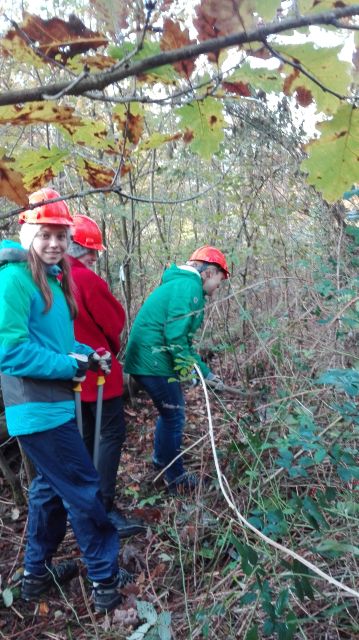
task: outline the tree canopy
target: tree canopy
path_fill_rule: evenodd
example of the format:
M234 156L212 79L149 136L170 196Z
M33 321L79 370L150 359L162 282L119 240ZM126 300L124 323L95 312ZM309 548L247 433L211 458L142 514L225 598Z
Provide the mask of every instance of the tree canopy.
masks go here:
M277 0L224 0L220 3L208 0L184 7L176 1L113 4L110 0L94 0L87 6L72 7L69 17L41 17L26 12L18 22L5 16L8 26L0 41L3 58L0 103L3 147L0 162L2 175L0 195L20 206L26 206L28 194L65 172L76 172L90 190L113 191L129 197L128 179L134 163L151 149L157 149L174 141L207 161L220 152L226 130L232 126L225 108L227 102L246 103L257 100L272 100L274 105L284 95L304 109L310 107L313 120L319 119L318 134L307 140L302 170L307 173L309 183L315 186L328 201L336 201L357 182L359 120L357 107L358 25L359 5L348 0L340 3L328 0L300 0L288 3ZM167 126L159 130L152 116L170 112L174 115ZM339 57L344 45L349 43L352 61ZM340 45L330 46L337 33L341 39ZM41 124L42 144L34 134ZM67 184L64 195L72 195ZM148 191L140 196L150 199Z

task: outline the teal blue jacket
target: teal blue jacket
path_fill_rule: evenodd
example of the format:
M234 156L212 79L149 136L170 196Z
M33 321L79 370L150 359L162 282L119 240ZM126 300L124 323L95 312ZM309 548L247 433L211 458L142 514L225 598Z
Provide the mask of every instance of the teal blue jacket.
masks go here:
M198 364L204 376L208 375L209 369L193 348L192 341L195 333L203 322L205 301L201 277L198 272L187 267L183 268L173 265L164 272L161 284L151 293L142 306L135 320L130 333L125 360L125 371L131 374L154 376L172 376L179 370L175 368L181 366L190 370L194 363Z
M54 428L74 418L75 408L72 378L77 370L76 360L68 355L70 352L86 354L92 353L93 349L75 341L73 326L68 306L58 278L60 270L56 265L47 268L47 278L53 297L53 303L50 310L46 312L44 299L33 279L27 263L27 252L18 244L11 241L3 241L0 246L0 360L1 382L6 418L9 434L15 436L29 434Z

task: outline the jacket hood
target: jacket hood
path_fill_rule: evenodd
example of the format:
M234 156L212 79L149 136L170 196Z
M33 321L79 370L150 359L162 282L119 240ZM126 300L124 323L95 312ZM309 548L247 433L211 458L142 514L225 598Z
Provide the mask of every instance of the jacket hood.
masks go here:
M0 266L9 263L19 263L27 261L27 256L28 252L17 242L10 240L3 240L0 244Z
M178 267L177 265L173 264L167 269L166 269L162 277L162 283L166 283L173 280L180 278L184 278L199 279L201 280L200 275L194 268L186 265Z

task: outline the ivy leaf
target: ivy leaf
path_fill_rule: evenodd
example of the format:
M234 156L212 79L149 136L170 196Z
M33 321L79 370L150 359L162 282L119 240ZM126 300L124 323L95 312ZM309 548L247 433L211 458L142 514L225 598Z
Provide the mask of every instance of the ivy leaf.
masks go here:
M348 87L352 79L350 73L351 68L350 63L339 60L338 56L343 47L316 47L312 42L300 45L275 45L275 50L279 53L299 64L324 86L341 95L347 95ZM283 90L286 95L295 95L299 91L299 99L303 99L304 92L310 93L317 104L318 110L327 113L333 113L339 108L339 99L323 89L295 68L285 64L281 68L281 73L285 74Z
M0 196L4 197L20 206L24 206L28 205L28 195L23 183L23 176L17 171L11 168L10 163L4 159L0 159Z
M333 202L339 199L345 190L352 186L358 179L359 145L359 110L348 104L342 104L332 119L318 125L322 133L319 139L311 142L306 146L310 157L303 161L301 166L303 170L308 172L308 182L318 188L329 202Z
M70 153L66 150L62 150L55 146L49 148L42 146L37 151L31 150L25 151L15 162L15 166L23 175L23 182L26 188L29 192L37 190L46 184L64 169L64 161Z
M176 112L181 117L181 128L185 130L184 136L184 140L189 142L193 151L197 153L206 160L210 160L213 154L218 151L220 144L224 137L223 126L224 128L224 119L221 105L212 97L208 97L201 101L197 101L179 108Z

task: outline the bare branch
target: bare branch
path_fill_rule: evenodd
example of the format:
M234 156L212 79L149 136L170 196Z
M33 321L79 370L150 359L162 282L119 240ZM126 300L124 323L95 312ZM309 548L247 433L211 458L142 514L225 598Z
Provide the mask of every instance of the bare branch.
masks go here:
M193 44L170 51L165 51L132 64L128 63L122 68L90 75L74 86L62 82L48 85L44 87L37 87L6 92L0 96L0 105L6 105L44 100L44 95L49 96L58 94L65 95L82 95L90 91L101 90L110 85L130 77L136 76L157 67L205 54L223 49L242 45L246 43L262 41L266 40L269 36L306 26L321 25L332 25L337 26L337 21L345 17L359 15L359 4L357 4L310 16L304 16L286 19L280 22L270 23L252 31L236 33L231 35L207 40L198 44Z
M124 192L121 187L114 185L107 187L96 188L68 195L63 195L58 198L47 200L19 208L13 209L0 215L0 220L9 218L19 214L24 211L33 209L43 205L57 202L71 200L77 198L82 198L91 195L102 193L113 193L118 195L122 200L126 200L148 204L155 204L176 205L195 200L205 195L205 194L219 186L223 181L222 177L217 182L209 186L202 191L178 200L155 199L131 195Z

